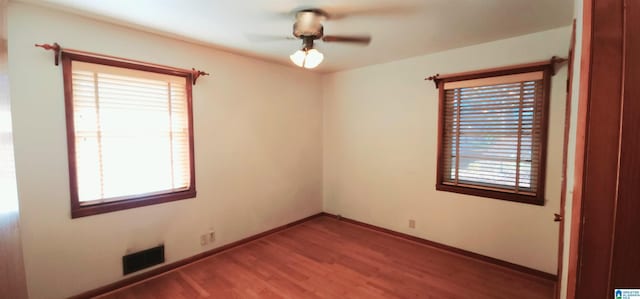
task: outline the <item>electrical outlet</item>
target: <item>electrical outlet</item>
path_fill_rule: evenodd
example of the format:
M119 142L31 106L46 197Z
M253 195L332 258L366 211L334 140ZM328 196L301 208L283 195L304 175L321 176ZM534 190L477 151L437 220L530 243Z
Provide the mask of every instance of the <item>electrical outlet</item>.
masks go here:
M214 243L216 238L215 231L213 231L211 230L208 235L208 240L210 243Z
M411 219L409 221L409 228L410 228L414 229L415 227L415 220Z
M200 242L201 246L203 246L207 245L209 241L208 240L208 234L202 234L200 238Z

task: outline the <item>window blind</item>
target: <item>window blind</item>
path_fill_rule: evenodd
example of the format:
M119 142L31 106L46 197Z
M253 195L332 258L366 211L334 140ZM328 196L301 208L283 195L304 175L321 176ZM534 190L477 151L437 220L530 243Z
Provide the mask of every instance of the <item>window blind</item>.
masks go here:
M544 99L543 72L529 73L462 81L444 83L444 118L442 176L442 184L492 190L518 194L535 195L538 189L538 176L541 161Z
M189 139L189 118L186 85L186 78L182 77L76 61L72 61L73 120L75 136L75 152L78 196L79 202L83 205L119 200L138 195L159 194L189 189L191 181Z

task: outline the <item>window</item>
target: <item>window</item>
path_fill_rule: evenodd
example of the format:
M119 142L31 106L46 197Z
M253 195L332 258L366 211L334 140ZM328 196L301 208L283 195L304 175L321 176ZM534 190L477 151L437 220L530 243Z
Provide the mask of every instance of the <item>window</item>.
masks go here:
M440 92L440 122L437 189L447 191L541 205L544 205L544 181L545 165L550 64L526 67L519 69L504 69L475 73L467 73L457 76L448 76L437 81Z
M195 189L191 95L190 75L145 65L63 52L62 57L65 89L72 217L79 217L165 202L195 197Z

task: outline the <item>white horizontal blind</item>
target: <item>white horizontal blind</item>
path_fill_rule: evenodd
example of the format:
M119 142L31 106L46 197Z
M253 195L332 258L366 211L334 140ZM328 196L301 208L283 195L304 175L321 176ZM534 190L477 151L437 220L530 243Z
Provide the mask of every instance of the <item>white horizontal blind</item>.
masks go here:
M488 78L488 80L472 80L445 84L443 149L442 184L463 186L521 194L535 195L538 187L538 173L540 169L540 156L542 141L543 85L542 72L524 74L529 76L508 76Z
M77 188L80 203L84 205L125 199L137 196L166 193L190 189L190 160L188 108L186 89L186 78L181 77L74 61L72 65L73 107Z

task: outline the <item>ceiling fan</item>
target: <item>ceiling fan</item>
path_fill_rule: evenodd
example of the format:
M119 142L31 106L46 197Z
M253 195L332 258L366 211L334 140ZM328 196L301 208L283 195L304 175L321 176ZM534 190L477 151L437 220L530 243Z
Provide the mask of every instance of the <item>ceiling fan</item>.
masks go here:
M320 9L304 9L295 12L295 22L293 26L293 37L290 39L298 39L302 40L302 48L298 50L290 56L291 61L297 66L311 69L316 67L324 60L324 55L314 48L314 42L318 40L325 42L335 42L350 43L363 45L367 45L371 42L371 37L367 35L354 36L332 35L324 35L323 21L331 19L331 15Z

